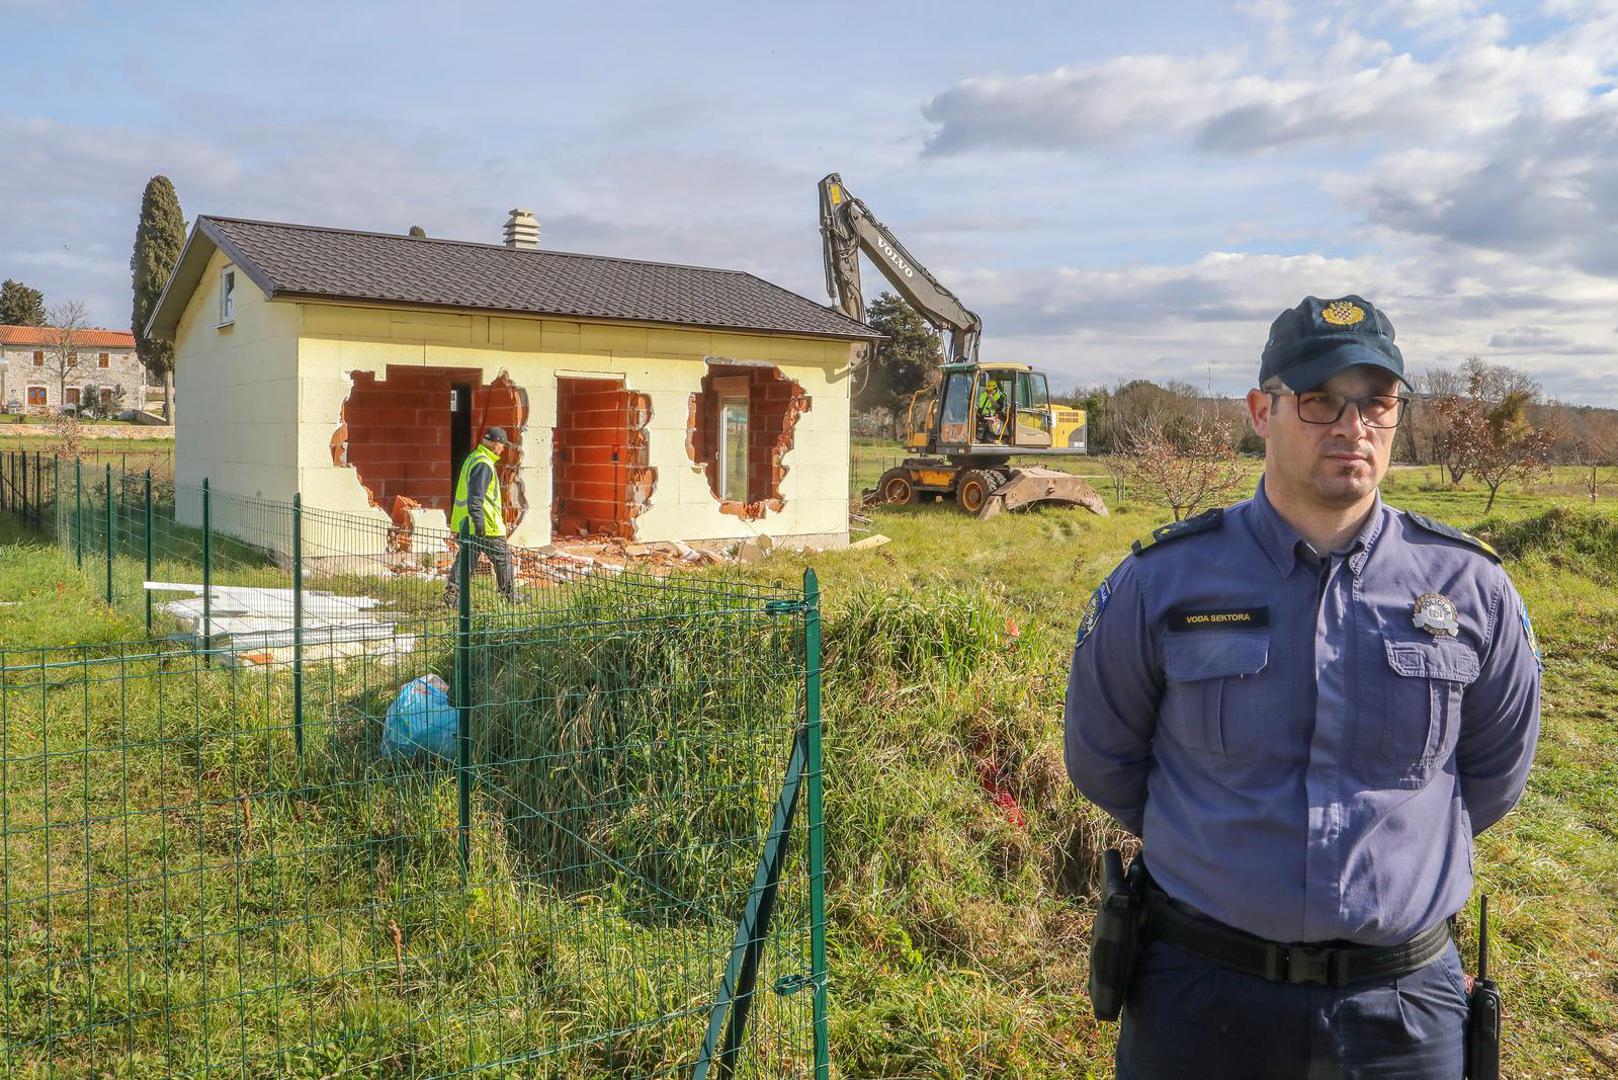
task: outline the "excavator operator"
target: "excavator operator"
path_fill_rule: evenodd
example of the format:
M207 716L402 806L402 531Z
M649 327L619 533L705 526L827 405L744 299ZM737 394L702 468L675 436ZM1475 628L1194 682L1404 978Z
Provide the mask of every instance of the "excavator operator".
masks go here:
M987 378L983 382L978 401L978 418L979 440L985 442L1000 442L1006 427L1006 407L1007 397L998 380Z

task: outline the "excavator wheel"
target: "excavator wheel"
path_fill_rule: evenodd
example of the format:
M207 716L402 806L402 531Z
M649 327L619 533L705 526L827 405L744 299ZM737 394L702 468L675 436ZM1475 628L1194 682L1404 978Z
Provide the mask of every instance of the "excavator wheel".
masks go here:
M1004 482L1005 478L1000 474L992 470L972 469L963 473L956 488L956 496L958 504L962 510L975 515L981 511L990 494Z
M916 491L908 470L896 467L888 470L881 475L876 489L882 502L891 505L910 505L916 502Z

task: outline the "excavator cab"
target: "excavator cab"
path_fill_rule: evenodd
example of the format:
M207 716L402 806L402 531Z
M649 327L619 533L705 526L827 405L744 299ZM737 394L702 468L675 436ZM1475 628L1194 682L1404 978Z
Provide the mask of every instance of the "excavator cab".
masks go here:
M998 454L1073 448L1069 442L1056 443L1059 418L1082 425L1082 413L1050 405L1046 376L1023 365L1005 364L972 365L962 364L943 367L911 398L904 437L906 448L929 453L962 454Z

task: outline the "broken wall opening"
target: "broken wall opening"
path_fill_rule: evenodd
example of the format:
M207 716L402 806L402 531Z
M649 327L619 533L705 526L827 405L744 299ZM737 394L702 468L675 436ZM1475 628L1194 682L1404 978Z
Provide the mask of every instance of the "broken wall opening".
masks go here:
M635 520L650 504L657 471L648 466L649 452L646 425L650 418L650 397L629 390L617 379L558 376L556 424L553 433L553 478L552 535L635 539Z
M687 451L692 460L703 467L711 492L723 511L749 521L762 518L766 511L782 511L781 483L788 471L781 461L793 444L793 434L798 418L812 406L800 383L786 377L776 366L710 362L699 391L690 396Z
M522 433L528 417L527 394L504 373L484 384L481 369L388 365L381 380L371 371L351 372L351 392L341 407L338 427L330 440L333 464L354 468L371 504L388 513L398 535L391 538L391 547L408 546L413 510L421 508L451 512L458 469L467 451L456 440L455 395L470 393L471 435L475 441L488 426L503 426L511 442L499 465L508 530L516 527L527 510L521 479Z

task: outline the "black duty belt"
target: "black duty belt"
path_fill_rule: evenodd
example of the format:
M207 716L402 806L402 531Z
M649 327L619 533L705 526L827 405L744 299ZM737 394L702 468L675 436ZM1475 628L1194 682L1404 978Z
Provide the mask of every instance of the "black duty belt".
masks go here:
M1401 976L1426 966L1441 955L1452 936L1447 919L1401 944L1392 946L1286 944L1268 941L1210 919L1195 917L1177 909L1160 890L1154 887L1147 890L1148 934L1152 938L1163 940L1221 966L1276 982L1340 987L1369 980Z

